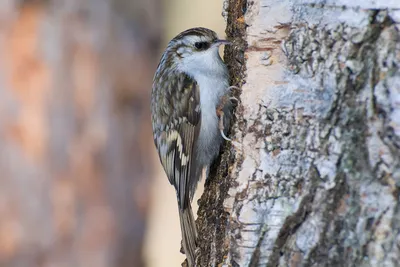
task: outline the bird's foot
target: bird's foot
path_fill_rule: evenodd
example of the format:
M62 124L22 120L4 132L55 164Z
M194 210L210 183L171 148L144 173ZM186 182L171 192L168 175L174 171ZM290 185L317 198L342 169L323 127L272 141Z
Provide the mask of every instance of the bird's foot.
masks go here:
M241 89L239 87L235 86L230 86L229 85L228 90L233 90L233 89L237 91L241 91Z
M220 133L223 139L227 141L231 142L234 148L238 149L240 146L241 145L237 142L227 137L224 132L224 111L223 113L222 109L217 109L217 115L219 118L219 127Z
M227 141L233 141L230 138L226 137L225 133L224 132L225 128L224 130L224 112L220 109L218 110L217 108L217 115L219 118L219 129L222 137Z

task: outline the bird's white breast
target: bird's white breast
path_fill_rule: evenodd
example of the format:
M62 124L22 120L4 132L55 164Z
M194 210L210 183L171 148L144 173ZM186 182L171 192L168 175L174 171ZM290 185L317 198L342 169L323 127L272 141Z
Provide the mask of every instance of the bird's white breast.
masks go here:
M199 85L200 89L201 113L201 127L199 139L200 143L206 146L212 143L218 136L214 135L218 134L218 117L216 111L222 97L228 89L228 83L226 77L198 77L197 81Z
M197 155L198 163L202 165L207 165L211 163L210 160L217 156L222 139L218 127L219 119L216 113L216 109L220 103L222 97L227 93L229 85L228 82L228 73L227 68L218 53L218 48L216 47L202 53L197 53L183 60L180 65L180 69L192 77L198 83L200 94L201 120L201 126L199 136L197 142Z

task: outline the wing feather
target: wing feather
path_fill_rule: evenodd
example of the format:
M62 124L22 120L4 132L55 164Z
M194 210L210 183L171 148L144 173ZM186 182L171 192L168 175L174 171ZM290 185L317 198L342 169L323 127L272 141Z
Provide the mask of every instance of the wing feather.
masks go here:
M166 90L160 90L157 97L166 98L161 100L165 104L160 106L154 106L157 104L152 103L152 108L163 109L155 111L159 114L164 114L161 125L153 125L155 136L155 142L159 152L159 157L171 184L175 187L177 194L180 207L184 208L188 205L189 197L193 192L189 191L194 187L190 184L195 182L191 176L196 167L195 152L194 150L200 127L200 113L201 115L200 104L199 89L196 82L188 76L184 74L179 74ZM175 102L175 106L171 105Z

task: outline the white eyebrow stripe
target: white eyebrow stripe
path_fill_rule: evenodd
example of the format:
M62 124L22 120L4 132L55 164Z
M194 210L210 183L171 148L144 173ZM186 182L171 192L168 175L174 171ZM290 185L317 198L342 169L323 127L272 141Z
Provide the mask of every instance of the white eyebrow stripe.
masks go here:
M202 36L190 35L191 36L187 36L183 39L185 44L193 44L197 42L205 42L209 41L206 37Z

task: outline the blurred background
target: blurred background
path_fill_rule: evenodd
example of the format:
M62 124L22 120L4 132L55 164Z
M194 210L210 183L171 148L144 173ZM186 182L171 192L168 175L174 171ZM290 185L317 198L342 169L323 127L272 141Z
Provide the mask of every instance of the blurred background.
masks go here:
M175 192L162 171L152 140L149 106L152 78L160 56L168 41L180 32L190 27L203 26L213 29L223 36L225 26L222 16L222 0L0 0L0 266L13 267L65 267L88 267L179 266L184 258L180 253L180 233Z

